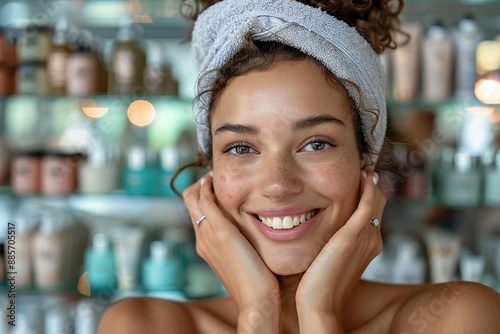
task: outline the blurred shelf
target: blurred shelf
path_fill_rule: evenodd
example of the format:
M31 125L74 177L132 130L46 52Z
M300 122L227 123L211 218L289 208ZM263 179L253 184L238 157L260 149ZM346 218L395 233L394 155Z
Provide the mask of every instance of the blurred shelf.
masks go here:
M119 220L128 221L153 223L160 223L165 226L168 225L180 225L190 222L187 210L182 200L177 198L162 197L132 196L122 193L118 193L99 195L90 195L74 194L67 196L56 197L39 195L27 196L15 196L10 194L7 187L0 187L0 204L4 203L8 203L15 207L21 205L41 205L56 208L68 207L72 209L77 213L100 217L108 217Z
M487 105L482 103L478 100L474 98L463 99L453 98L444 101L434 102L424 100L419 98L411 101L407 101L403 102L392 99L387 100L387 108L393 111L406 110L418 110L435 111L439 109L451 107L460 107L467 108L471 107L476 108L500 108L500 105Z

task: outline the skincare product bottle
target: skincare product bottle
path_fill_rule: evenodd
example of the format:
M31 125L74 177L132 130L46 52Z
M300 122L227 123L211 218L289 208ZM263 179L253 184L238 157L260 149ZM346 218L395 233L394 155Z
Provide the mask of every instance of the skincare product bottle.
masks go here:
M52 42L52 47L48 59L47 66L50 94L55 95L62 95L66 93L67 65L68 60L71 53L71 49L67 41L68 23L67 19L61 19L55 26L55 31Z
M68 95L77 96L86 96L95 94L97 91L97 80L99 68L99 64L97 55L92 49L90 43L91 37L84 34L79 37L73 52L69 57L67 61L66 82L66 91Z
M434 162L432 172L432 191L431 191L433 199L438 203L442 203L443 193L443 189L446 178L448 174L453 168L453 164L455 153L455 149L451 147L443 146L438 149Z
M397 101L404 102L411 101L418 97L419 87L420 59L420 49L422 30L423 30L421 25L417 23L407 23L402 25L401 29L409 34L411 37L407 44L401 47L399 47L392 53L393 65L392 71L393 99Z
M112 250L110 239L107 234L101 233L95 233L92 239L92 246L86 251L85 258L85 270L87 273L92 294L97 293L103 290L110 292L114 291L116 287L116 273L115 256Z
M142 146L131 146L128 151L127 165L123 173L124 187L128 194L138 196L149 196L155 194L155 185L157 182L157 169L154 162L153 156L153 152Z
M442 193L441 200L442 204L453 207L474 207L479 205L481 201L481 195L482 191L481 184L481 172L477 165L477 159L464 151L457 151L454 155L454 164L453 168L443 175L444 179L442 181Z
M49 301L46 306L44 314L43 325L45 334L51 333L58 334L67 333L72 326L72 320L70 314L72 307L67 303L55 299Z
M32 244L33 232L38 223L35 213L25 209L19 209L19 211L16 215L14 221L16 236L16 260L15 267L17 274L15 283L17 288L31 288L33 280ZM8 267L6 271L10 271Z
M19 63L29 61L37 61L46 62L50 54L52 37L52 30L49 26L31 25L26 25L17 42L17 51L16 51Z
M118 163L113 151L102 145L96 145L88 152L86 161L78 166L78 185L80 193L87 194L100 194L109 193L118 188L119 184L119 168Z
M175 147L168 147L163 149L162 150L160 156L160 163L161 167L160 178L160 195L170 197L175 197L174 193L170 186L171 180L177 169L180 165L180 154L179 150ZM183 172L177 176L175 183L177 187L181 186L181 187L185 188L186 180L183 180L187 177L189 177L188 173ZM184 189L177 189L180 193Z
M485 265L485 260L484 256L472 254L469 250L463 250L460 255L460 267L461 279L465 281L480 282L482 281Z
M46 66L46 62L33 61L27 62L20 63L20 64L16 72L16 93L19 94L42 95L48 95L49 91L49 85L47 70Z
M125 94L130 94L145 91L143 84L143 79L146 62L146 55L140 43L141 35L140 26L133 23L131 18L125 16L117 34L115 43L113 48L112 59L112 85L113 83L112 93L120 95Z
M456 270L460 252L461 242L457 235L447 232L435 229L431 229L426 232L424 237L428 250L430 266L431 282L436 283L449 282L455 280L456 276Z
M399 245L394 263L392 283L405 284L423 284L425 281L426 264L424 259L419 255L418 244L412 241Z
M97 304L92 298L81 298L77 303L75 313L75 323L74 334L95 334L97 331L97 327L99 319L99 314L97 310L102 306Z
M453 61L453 42L448 32L441 22L439 21L428 27L425 37L422 42L423 54L422 65L423 69L422 88L422 96L424 100L434 102L439 101L443 101L449 98L451 94L451 85Z
M500 206L500 150L498 150L495 155L494 163L486 168L485 174L484 191L484 204L487 206Z
M124 291L132 290L137 287L139 271L139 264L141 257L143 240L145 235L145 231L138 227L122 227L113 232L113 240L116 265L117 270L118 288Z
M150 293L178 299L185 299L183 295L180 291L181 282L180 282L182 266L180 259L174 252L173 246L163 241L153 241L150 246L150 256L143 264L142 271L143 285Z
M476 21L471 16L467 16L459 21L455 34L456 55L455 68L455 95L462 98L467 97L472 97L474 94L474 87L477 79L476 62L476 52L479 44L483 38L483 34Z
M32 242L32 253L34 268L34 277L35 285L41 289L54 289L60 287L62 283L62 276L64 256L65 251L64 244L64 222L56 212L48 211L42 215L40 226L38 231L34 234Z

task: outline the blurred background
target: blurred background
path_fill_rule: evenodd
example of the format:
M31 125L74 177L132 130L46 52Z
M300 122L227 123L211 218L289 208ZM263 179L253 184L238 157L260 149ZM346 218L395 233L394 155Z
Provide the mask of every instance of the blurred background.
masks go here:
M192 112L197 73L192 62L188 36L190 24L180 13L181 0L100 0L0 1L0 5L0 300L2 318L0 334L95 333L98 320L108 304L120 298L145 295L178 300L188 300L225 295L225 290L210 268L196 254L191 223L182 202L169 187L176 169L196 159L196 142ZM500 139L498 130L500 118L500 0L410 0L405 5L401 26L412 38L405 46L381 55L386 72L390 138L396 142L397 167L383 172L379 183L389 200L382 221L384 250L365 271L364 279L403 284L464 280L481 282L500 292ZM204 170L188 169L179 174L174 186L180 191L199 178ZM14 318L16 327L8 325Z

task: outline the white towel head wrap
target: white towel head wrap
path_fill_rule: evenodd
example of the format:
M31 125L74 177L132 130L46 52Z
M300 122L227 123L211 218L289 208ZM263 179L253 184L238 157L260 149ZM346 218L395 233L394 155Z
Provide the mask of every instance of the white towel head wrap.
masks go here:
M373 114L365 112L361 113L361 120L364 138L373 150L366 158L375 165L384 140L386 127L385 79L382 65L379 57L368 42L353 28L322 10L296 1L286 0L225 0L211 6L200 15L195 23L192 38L192 48L195 61L204 77L199 83L200 92L211 88L217 76L217 70L232 58L243 46L245 35L250 34L254 40L269 41L277 41L297 49L321 63L337 77L354 83L360 88L360 92L351 85L342 83L354 102L358 111L362 107L379 113L378 120L373 132L371 130L374 120ZM194 109L197 126L198 142L203 153L208 154L211 150L211 134L208 125L210 93L204 93L195 101Z

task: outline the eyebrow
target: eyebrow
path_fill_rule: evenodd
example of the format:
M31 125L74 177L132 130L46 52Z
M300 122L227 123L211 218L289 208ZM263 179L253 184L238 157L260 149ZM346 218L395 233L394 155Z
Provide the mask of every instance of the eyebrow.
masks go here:
M332 123L340 125L345 127L345 123L341 120L340 119L330 115L324 114L325 115L321 115L309 117L301 120L296 121L292 126L292 128L294 131L298 130L302 130L310 128L327 123Z
M341 120L335 117L330 115L325 114L323 115L314 116L293 122L292 128L294 131L298 130L302 130L310 128L327 123L332 123L340 125L345 127L345 123ZM255 135L259 133L258 127L246 125L226 123L221 126L214 131L214 136L226 132L232 132L242 134L246 134Z
M237 124L226 123L214 131L214 136L226 132L232 132L242 134L247 134L254 135L258 134L259 130L254 126L252 126Z

